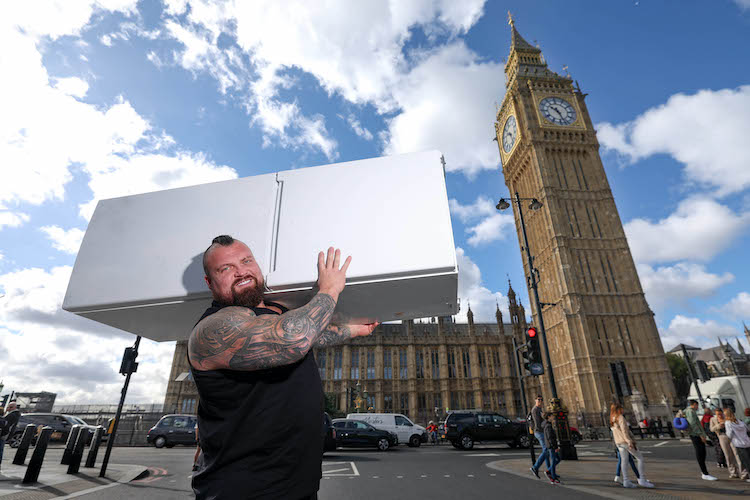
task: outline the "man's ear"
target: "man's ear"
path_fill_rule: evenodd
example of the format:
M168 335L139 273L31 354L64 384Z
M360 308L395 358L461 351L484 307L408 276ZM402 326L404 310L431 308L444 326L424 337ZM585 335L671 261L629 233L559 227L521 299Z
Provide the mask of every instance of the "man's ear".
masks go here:
M206 283L209 288L211 287L211 281L208 275L206 275L205 274L204 279Z

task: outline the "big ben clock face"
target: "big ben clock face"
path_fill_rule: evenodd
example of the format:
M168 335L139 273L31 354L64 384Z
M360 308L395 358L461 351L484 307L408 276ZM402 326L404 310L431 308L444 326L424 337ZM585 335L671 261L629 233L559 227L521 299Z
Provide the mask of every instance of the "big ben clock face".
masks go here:
M503 129L502 140L503 149L506 153L510 153L516 140L517 134L517 125L515 116L510 116L506 121Z
M539 108L544 118L557 125L569 125L575 122L577 118L577 115L574 107L567 100L557 97L549 97L542 99L539 103Z

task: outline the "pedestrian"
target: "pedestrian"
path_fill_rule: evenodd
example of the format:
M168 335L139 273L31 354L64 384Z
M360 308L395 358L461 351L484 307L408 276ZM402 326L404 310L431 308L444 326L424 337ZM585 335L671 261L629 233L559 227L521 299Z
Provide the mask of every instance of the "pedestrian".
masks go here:
M535 406L531 409L531 414L533 425L533 434L540 444L542 450L537 460L530 469L533 474L539 479L539 467L541 467L542 463L545 463L548 471L551 469L549 454L544 436L543 429L544 418L542 409L543 405L543 396L537 395Z
M643 455L638 449L633 435L628 424L623 415L623 407L618 403L611 403L609 423L621 461L625 455L632 456L637 461L638 477L638 485L648 488L652 488L655 486L646 479L644 472L644 462ZM628 466L623 466L622 471L623 487L632 488L636 487L635 483L629 480L628 475Z
M707 435L714 448L716 454L717 466L719 468L727 468L728 466L726 457L722 447L720 445L719 438L714 429L718 429L716 413L721 412L721 408L717 408L709 420L708 424L705 427Z
M613 437L614 450L617 460L616 474L613 482L620 483L621 481L621 474L622 460L616 443L615 443ZM637 479L641 478L632 455L628 454L628 459L630 466Z
M201 448L199 438L199 433L198 426L196 421L195 429L196 447L196 451L194 455L194 459L192 467L193 473L199 469L199 459L201 452Z
M746 408L745 407L744 414L745 418L744 419L744 423L749 426L750 426L750 407Z
M747 425L737 419L734 414L731 408L724 408L726 436L730 438L732 443L735 447L739 459L741 464L744 469L750 471L750 436L748 436L748 429ZM750 478L744 480L750 483Z
M7 413L3 415L1 419L4 423L0 425L1 430L0 431L0 466L1 468L5 444L7 440L12 438L18 422L20 418L20 412L15 401L11 401L8 405L7 409L8 409Z
M202 459L199 469L192 477L192 487L198 500L220 498L224 500L269 498L316 499L322 475L323 439L319 430L324 414L324 394L318 368L311 348L329 346L372 333L377 324L332 324L331 319L338 300L345 287L350 256L341 265L341 251L332 247L318 254L316 293L306 305L290 310L280 304L266 301L264 276L249 247L228 235L215 237L203 255L205 279L214 301L193 328L188 341L188 362L199 394L198 419Z
M730 478L737 478L748 479L748 470L743 467L738 455L735 447L732 443L730 438L726 434L726 429L725 425L726 419L724 410L716 408L715 414L710 423L711 429L717 436L718 442L725 456Z
M560 476L556 474L556 466L560 461L558 441L553 422L554 413L548 411L544 416L543 429L543 433L549 456L551 466L545 473L552 484L560 484Z
M690 400L689 405L684 411L685 418L688 424L688 433L693 446L698 464L702 473L701 477L703 480L716 481L717 478L709 474L705 464L706 454L706 447L707 435L696 412L699 406L697 400Z
M429 421L429 423L426 429L426 430L431 438L433 445L437 445L438 443L438 429L437 425L435 425L433 421Z

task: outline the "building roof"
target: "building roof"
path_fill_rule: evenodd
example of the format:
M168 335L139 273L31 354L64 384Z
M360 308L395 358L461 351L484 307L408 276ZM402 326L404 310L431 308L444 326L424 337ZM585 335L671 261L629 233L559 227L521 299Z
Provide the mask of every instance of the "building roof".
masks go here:
M726 349L728 349L731 357L735 359L744 359L744 356L740 355L732 346L728 344L700 350L695 353L694 360L701 360L706 362L719 361L726 358Z
M682 348L683 345L687 351L698 351L701 349L700 348L684 344L679 344L667 352L672 353L674 353L681 354Z

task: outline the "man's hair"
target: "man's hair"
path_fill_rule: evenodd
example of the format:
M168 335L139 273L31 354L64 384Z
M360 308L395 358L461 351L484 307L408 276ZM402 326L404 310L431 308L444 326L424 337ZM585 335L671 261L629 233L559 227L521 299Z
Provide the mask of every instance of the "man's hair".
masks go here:
M233 244L236 240L232 236L228 235L220 235L212 239L211 245L204 251L202 261L205 275L209 277L209 271L207 267L207 256L212 247L216 245L225 246L229 246Z
M695 404L697 405L698 403L698 401L694 399L690 399L692 400L689 400L689 406L691 406Z

